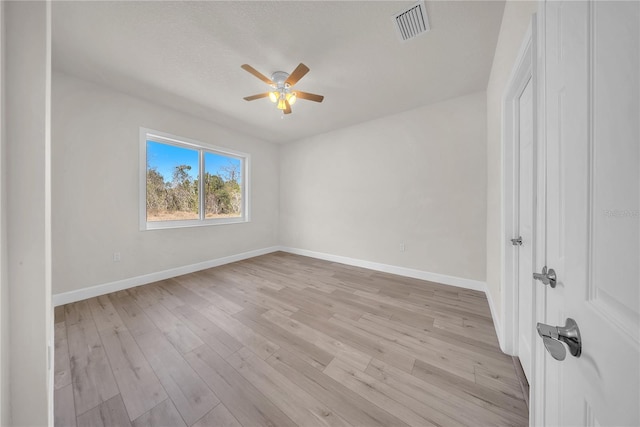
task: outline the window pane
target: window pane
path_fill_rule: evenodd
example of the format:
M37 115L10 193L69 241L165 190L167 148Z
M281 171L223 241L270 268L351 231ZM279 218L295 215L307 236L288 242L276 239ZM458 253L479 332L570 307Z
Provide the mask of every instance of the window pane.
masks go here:
M205 218L219 218L242 217L242 163L240 159L235 158L213 153L205 152L205 174L204 178L205 188Z
M167 221L199 219L198 179L199 173L199 151L148 140L147 142L146 201L147 221Z

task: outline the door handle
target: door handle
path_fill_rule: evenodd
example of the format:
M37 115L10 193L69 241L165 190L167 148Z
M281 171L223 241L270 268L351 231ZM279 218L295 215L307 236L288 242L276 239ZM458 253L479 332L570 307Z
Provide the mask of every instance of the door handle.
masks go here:
M556 272L552 269L547 270L547 266L544 266L541 273L533 273L533 278L540 281L545 285L550 285L551 289L556 287Z
M565 359L566 355L566 349L562 343L566 344L571 354L575 357L580 357L582 348L580 331L574 319L568 317L564 327L552 326L541 323L537 323L537 332L542 337L545 347L554 359L561 361Z
M518 236L520 237L510 239L512 245L515 246L522 246L523 242L522 237Z

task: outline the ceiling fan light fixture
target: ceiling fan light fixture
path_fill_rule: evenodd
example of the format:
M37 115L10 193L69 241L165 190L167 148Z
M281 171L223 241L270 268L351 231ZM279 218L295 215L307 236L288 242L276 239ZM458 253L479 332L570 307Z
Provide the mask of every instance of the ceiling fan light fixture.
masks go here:
M271 80L247 64L243 64L241 68L258 78L270 86L270 91L243 98L247 101L268 97L272 103L276 104L276 108L286 114L292 114L291 107L299 98L316 102L323 102L323 96L301 91L293 91L292 88L296 83L310 71L308 67L301 62L291 74L281 71L277 71L271 74Z

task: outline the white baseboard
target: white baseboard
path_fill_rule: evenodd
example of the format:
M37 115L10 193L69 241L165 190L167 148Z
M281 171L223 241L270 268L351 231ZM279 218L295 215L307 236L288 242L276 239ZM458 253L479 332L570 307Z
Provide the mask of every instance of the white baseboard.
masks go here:
M274 252L281 249L276 246L255 250L189 265L179 267L152 273L94 286L76 290L52 295L53 306L58 306L114 292L190 273L258 256Z
M349 265L404 276L438 283L487 293L485 282L469 279L428 272L420 270L380 263L336 255L289 247L279 247L281 251Z

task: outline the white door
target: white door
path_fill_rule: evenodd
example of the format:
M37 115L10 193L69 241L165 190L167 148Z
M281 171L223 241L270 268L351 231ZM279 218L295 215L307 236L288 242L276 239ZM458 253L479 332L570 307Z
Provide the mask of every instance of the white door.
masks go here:
M518 250L518 349L517 353L527 378L531 383L531 361L532 341L534 332L533 319L533 281L532 277L533 267L533 197L533 84L530 78L518 100L518 127L517 150L519 162L518 197L518 228L522 243Z
M549 1L543 5L544 61L544 110L543 159L546 163L546 264L557 272L558 283L555 289L542 290L543 285L539 282L536 289L545 295L546 318L538 320L551 325L564 325L566 318L574 318L582 335L582 355L578 358L568 355L564 361L556 361L546 353L535 363L545 379L536 395L544 401L536 403L537 424L552 425L613 426L640 425L640 271L640 83L640 2L599 2Z

